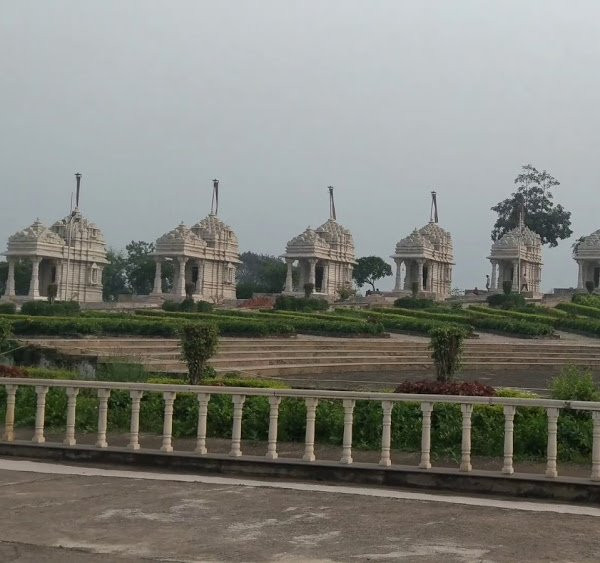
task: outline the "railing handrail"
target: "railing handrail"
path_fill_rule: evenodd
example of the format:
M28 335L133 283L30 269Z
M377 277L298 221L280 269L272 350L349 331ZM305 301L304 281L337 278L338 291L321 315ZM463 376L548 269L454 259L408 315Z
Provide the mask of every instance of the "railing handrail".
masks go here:
M547 399L465 396L457 395L413 394L398 393L296 389L259 388L245 387L211 386L198 385L100 381L21 378L0 378L0 385L37 386L60 388L80 388L122 390L132 391L184 393L278 397L283 398L309 398L339 400L349 399L354 400L423 403L445 403L456 404L551 408L570 409L592 411L600 411L600 401L578 401Z

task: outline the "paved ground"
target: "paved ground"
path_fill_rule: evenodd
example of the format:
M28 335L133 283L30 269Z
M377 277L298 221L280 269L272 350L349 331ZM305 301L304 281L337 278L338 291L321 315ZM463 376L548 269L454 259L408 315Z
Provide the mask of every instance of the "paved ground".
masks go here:
M0 561L12 562L181 561L294 561L311 562L352 561L485 562L522 561L598 561L600 508L446 496L373 489L249 481L224 478L92 469L0 459L0 505L3 509L0 530Z

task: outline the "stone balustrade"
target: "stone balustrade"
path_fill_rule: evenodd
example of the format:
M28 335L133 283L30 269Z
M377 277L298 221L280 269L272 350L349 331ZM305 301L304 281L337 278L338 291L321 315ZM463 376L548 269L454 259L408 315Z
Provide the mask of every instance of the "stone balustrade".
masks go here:
M231 395L233 410L230 457L243 456L241 445L243 408L247 397L260 396L269 398L269 427L266 460L277 460L277 434L279 409L282 398L304 399L306 406L306 429L303 462L315 463L315 422L319 400L339 400L344 411L341 464L353 464L352 449L353 413L357 401L380 401L382 406L382 427L380 467L392 466L391 447L392 410L395 403L420 403L422 418L421 450L419 468L425 471L431 469L431 418L436 405L444 403L460 405L462 416L462 433L461 458L458 471L468 473L472 471L471 456L471 435L473 407L477 405L498 405L503 407L504 419L504 457L499 474L510 475L514 473L513 460L513 436L515 415L519 407L536 407L545 409L547 416L547 459L545 476L551 479L557 477L557 424L562 408L591 412L593 424L593 441L591 481L600 481L600 402L594 402L512 398L398 394L370 392L320 391L313 390L249 388L60 380L0 378L0 384L6 388L6 413L3 440L10 443L15 441L15 400L18 387L34 387L37 399L35 422L32 443L44 444L46 396L50 388L64 389L67 397L64 447L76 447L75 416L78 394L81 389L95 389L99 400L96 448L108 448L107 425L108 402L112 391L128 391L131 399L131 414L128 450L140 450L139 431L140 400L144 394L155 393L162 395L164 403L164 414L161 452L172 453L173 405L178 393L196 394L199 406L195 455L204 456L210 453L207 448L207 427L208 405L212 395Z

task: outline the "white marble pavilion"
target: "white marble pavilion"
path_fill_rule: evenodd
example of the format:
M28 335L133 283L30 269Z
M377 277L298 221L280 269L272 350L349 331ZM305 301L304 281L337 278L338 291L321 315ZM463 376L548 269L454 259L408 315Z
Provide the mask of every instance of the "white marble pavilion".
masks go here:
M219 304L225 300L236 298L236 268L240 262L238 240L233 230L218 217L218 180L213 181L213 206L209 215L188 229L183 223L157 239L154 253L156 264L154 287L151 295L155 298L181 300L186 297L186 284L194 283L193 298ZM174 261L174 282L170 293L163 293L162 285L162 263L167 260Z
M443 300L450 296L452 287L452 274L454 262L452 237L450 233L438 225L436 193L432 191L432 210L429 223L421 228L415 230L396 244L395 252L391 257L396 265L396 275L394 293L402 294L411 292L415 281L418 285L418 291L423 292L438 300Z
M9 237L5 254L8 264L8 275L5 294L2 300L23 301L47 298L50 284L57 284L57 300L65 301L72 300L85 303L102 301L102 270L107 263L105 242L102 233L98 227L82 215L79 209L79 184L81 175L77 175L77 196L75 209L66 217L56 222L48 229L38 219L31 225ZM15 264L17 260L31 260L32 270L28 296L17 298L15 292Z
M540 236L527 227L521 217L519 226L508 232L492 244L490 256L488 258L492 264L491 284L490 291L502 290L504 281L511 280L513 291L530 293L534 295L539 295L540 291L542 268L542 245Z
M304 295L304 285L308 283L313 284L315 295L327 298L335 298L339 289L345 286L351 286L353 269L356 263L354 241L350 231L337 222L333 197L333 188L330 186L330 218L318 228L313 230L309 227L302 233L289 241L286 246L286 251L283 257L287 264L287 273L284 293L291 294ZM298 286L294 287L292 274L295 263L297 263L299 272Z
M586 289L586 282L591 281L596 289L600 287L600 230L598 230L580 240L575 247L573 253L573 257L578 265L578 289Z

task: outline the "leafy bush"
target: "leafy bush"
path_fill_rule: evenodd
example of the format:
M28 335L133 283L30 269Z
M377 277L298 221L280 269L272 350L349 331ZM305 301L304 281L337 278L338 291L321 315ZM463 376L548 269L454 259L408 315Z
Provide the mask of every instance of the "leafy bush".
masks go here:
M178 310L184 312L195 312L196 308L196 305L192 297L187 297L181 301L178 305L179 305Z
M218 342L218 330L215 325L194 323L187 323L181 327L181 336L182 356L188 367L188 372L189 382L194 385L199 383L203 374L206 362L215 354Z
M7 302L3 303L0 303L0 314L16 314L16 304L12 302Z
M531 322L524 320L497 317L490 315L486 317L484 316L470 317L469 322L476 328L482 330L487 330L500 332L515 335L531 337L537 337L550 336L554 334L554 330L551 325L538 322Z
M19 378L28 377L27 372L23 369L19 367L15 366L11 366L0 364L0 377L13 378Z
M277 310L302 311L310 312L311 311L324 311L329 308L329 304L326 299L318 298L299 298L292 296L280 295L276 299L274 307Z
M208 313L213 312L214 307L212 303L202 300L201 300L196 303L196 311L200 313Z
M12 327L10 322L4 319L0 319L0 351L4 350L4 349L8 344L12 336Z
M572 298L572 302L578 304L587 306L592 307L600 308L600 295L591 295L579 293L575 293Z
M21 314L33 316L55 316L59 317L70 316L76 316L80 314L80 307L78 302L74 301L67 301L63 302L55 301L51 303L44 301L26 301L21 307Z
M435 328L430 331L431 341L429 347L432 352L432 356L436 370L437 380L441 382L448 382L460 367L461 356L463 351L463 342L466 335L465 331L460 327L448 325L450 326Z
M523 295L518 293L505 293L501 294L492 294L487 297L487 302L491 308L492 307L506 309L514 309L525 306L525 299Z
M577 366L570 365L564 367L561 371L560 375L554 378L551 383L551 395L553 399L580 401L596 401L600 400L600 391L594 381L591 371Z
M425 380L421 381L406 381L401 383L394 391L396 393L432 394L449 395L474 396L496 396L496 391L493 387L477 382L451 382L445 381L445 382L430 380Z
M178 302L171 300L166 300L161 304L161 308L165 311L173 312L177 312L180 311L180 305Z
M394 307L402 308L407 309L425 309L430 308L435 306L435 302L431 299L419 298L413 296L409 297L402 297L394 301Z

